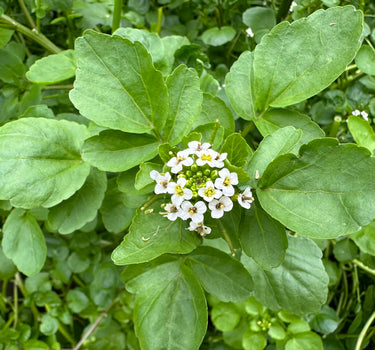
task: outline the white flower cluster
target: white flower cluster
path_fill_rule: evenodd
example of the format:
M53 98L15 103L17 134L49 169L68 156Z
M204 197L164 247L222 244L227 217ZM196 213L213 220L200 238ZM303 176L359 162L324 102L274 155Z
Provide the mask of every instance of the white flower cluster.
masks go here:
M227 157L227 153L219 153L211 149L210 143L201 143L197 141L192 141L188 143L188 148L179 152L168 161L166 165L172 169L168 172L162 174L153 169L150 173L150 176L156 183L154 191L157 194L171 194L171 202L164 205L165 213L163 213L169 220L174 221L178 218L185 220L191 219L188 230L197 232L204 237L211 232L211 228L204 225L204 214L210 212L212 218L221 218L225 213L233 209L233 201L237 200L242 207L249 209L253 200L252 193L250 188L246 188L243 193L236 193L235 185L239 184L237 173L229 171L224 165L224 161Z
M354 110L352 113L352 115L357 116L361 115L364 120L369 121L368 115L369 114L364 111Z

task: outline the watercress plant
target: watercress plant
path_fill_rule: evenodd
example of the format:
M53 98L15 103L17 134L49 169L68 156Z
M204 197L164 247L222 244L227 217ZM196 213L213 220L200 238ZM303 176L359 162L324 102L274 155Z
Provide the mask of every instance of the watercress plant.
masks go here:
M134 298L133 318L135 333L141 349L199 349L207 332L208 317L207 294L212 306L211 315L214 325L224 332L235 332L224 342L247 349L264 349L267 345L267 334L280 349L293 350L309 345L311 349L323 349L323 343L303 317L320 312L326 302L332 277L322 258L321 240L340 239L350 234L361 248L364 229L372 233L375 216L375 185L374 133L372 127L355 113L348 120L348 127L357 143L341 143L335 137L325 137L325 131L307 115L298 111L298 105L315 96L339 79L356 56L364 38L363 13L351 5L315 11L308 17L276 25L270 8L263 14L271 20L255 32L256 45L252 51L245 50L232 65L220 90L211 94L202 82L203 63L195 56L193 65L180 64L179 59L193 47L186 37L173 35L160 36L145 30L120 27L110 35L87 29L75 42L74 49L54 53L33 63L26 74L30 82L49 86L76 76L68 97L80 114L51 114L41 107L5 122L0 128L0 204L7 215L3 226L2 247L3 257L29 278L39 273L49 258L46 239L52 234L80 236L79 230L124 233L123 240L111 253L111 264L95 251L97 271L117 271L115 265L125 266L120 278ZM205 31L201 38L208 45L219 46L234 38L235 30L225 26ZM74 300L89 305L83 283L81 289L69 290L70 310L84 310ZM227 307L238 320L229 326L218 317ZM247 314L233 312L233 305L244 302ZM90 271L84 282L95 284L95 270ZM244 15L244 23L254 23L253 10ZM234 331L237 324L251 324L250 330ZM106 312L114 305L96 301ZM254 128L258 134L258 141L248 139ZM117 280L114 276L109 288L118 289ZM262 315L266 321L255 322L251 318ZM55 324L55 335L59 323L45 319L47 325Z

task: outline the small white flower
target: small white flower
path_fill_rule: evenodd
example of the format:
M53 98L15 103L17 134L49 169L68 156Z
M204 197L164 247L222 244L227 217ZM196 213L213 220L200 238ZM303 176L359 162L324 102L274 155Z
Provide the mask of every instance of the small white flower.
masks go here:
M289 12L292 12L297 5L298 7L298 5L294 0L291 4L291 6L289 10Z
M174 221L179 217L180 212L180 208L174 204L170 203L169 203L165 205L166 215L169 220Z
M191 166L194 162L194 161L190 156L189 158L189 154L187 150L185 150L177 153L176 157L171 158L166 165L171 168L171 172L175 174L181 171L184 165L185 166Z
M368 118L368 114L364 111L363 111L360 113L364 120L368 121L369 119Z
M192 198L192 191L189 189L184 187L188 181L184 178L178 178L177 183L171 182L168 184L168 188L167 189L168 193L172 194L171 200L174 205L179 206L183 201L184 200L188 200Z
M362 113L358 110L354 110L353 112L352 110L352 115L357 116L358 116Z
M219 175L220 177L215 180L215 187L221 190L225 196L230 196L234 195L235 191L233 185L237 185L238 183L238 177L236 173L230 173L228 169L225 168L219 171Z
M202 222L204 217L203 214L206 212L207 208L204 202L202 201L198 201L197 203L193 204L189 201L184 201L181 205L181 210L180 217L184 220L186 220L190 218L193 222L197 223Z
M229 197L223 196L219 199L220 200L215 199L210 202L209 205L209 209L211 210L211 214L212 218L221 218L224 214L224 212L230 211L233 207L233 203L231 199Z
M221 168L225 167L224 166L224 161L227 157L227 153L223 153L221 154L217 153L217 155L214 160L214 167Z
M196 160L196 164L199 166L203 166L206 164L207 164L211 167L215 167L215 160L218 155L218 154L216 151L210 149L206 150L198 151L196 154L198 158Z
M253 38L254 36L254 34L251 28L250 27L246 29L246 32L247 36Z
M167 187L171 179L171 175L168 172L163 175L164 174L161 174L155 170L153 170L150 172L150 176L156 183L154 191L156 194L167 193L168 191Z
M189 154L195 154L200 151L207 151L211 146L211 144L209 143L205 143L201 144L201 142L197 141L192 141L188 143L188 149Z
M203 222L196 223L192 221L191 220L188 230L192 231L196 231L198 233L202 236L204 236L210 233L211 232L211 228L207 226L204 225Z
M199 196L201 196L205 201L210 202L214 199L217 199L221 197L222 196L222 192L218 189L214 187L214 185L212 181L208 181L207 180L206 185L204 188L200 188L198 191Z
M254 200L253 196L252 198L252 193L250 187L247 187L243 193L238 195L238 203L243 207L247 209L249 209L251 205L251 204Z

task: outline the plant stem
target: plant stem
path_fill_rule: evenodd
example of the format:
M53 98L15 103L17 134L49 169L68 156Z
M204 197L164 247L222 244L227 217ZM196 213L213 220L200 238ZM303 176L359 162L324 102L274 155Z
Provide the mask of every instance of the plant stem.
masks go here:
M342 118L339 116L335 116L329 133L329 137L336 137L339 127L342 121Z
M120 26L121 17L122 7L122 0L114 0L114 8L112 26L112 33L114 33Z
M251 121L241 133L241 135L244 139L245 137L248 133L254 129L254 123L252 122Z
M232 256L235 256L235 253L232 242L229 236L222 223L219 220L219 224L223 234L224 238L228 245L231 252Z
M367 332L371 324L375 318L375 310L371 315L369 319L367 321L365 325L361 331L361 333L360 333L354 350L360 350L361 348L362 343Z
M64 337L66 339L70 342L73 347L75 343L75 341L70 335L61 322L59 320L58 325L58 329L59 331Z
M155 30L158 35L160 35L161 31L163 15L163 8L162 6L158 8L158 17L157 21L156 30Z
M5 14L3 14L0 19L4 22L9 25L14 29L28 37L36 42L42 46L49 51L55 54L61 52L61 49L59 48L46 37L42 34L35 30L32 30L26 27Z
M213 145L217 132L217 131L219 127L219 121L220 120L216 119L213 131L209 141L210 144Z
M95 321L92 325L84 335L73 349L74 350L78 350L82 346L84 342L98 326L104 317L106 317L110 309L118 302L118 298L116 298L102 313Z
M13 286L13 291L14 303L13 301L14 307L14 315L13 328L16 329L18 320L18 290L17 283L14 283Z
M375 270L370 268L364 264L360 261L356 259L355 259L353 260L352 261L352 262L365 271L373 275L375 275Z
M36 27L35 23L30 14L23 0L18 0L20 6L22 11L24 14L26 18L26 19L30 26L34 29L36 29Z

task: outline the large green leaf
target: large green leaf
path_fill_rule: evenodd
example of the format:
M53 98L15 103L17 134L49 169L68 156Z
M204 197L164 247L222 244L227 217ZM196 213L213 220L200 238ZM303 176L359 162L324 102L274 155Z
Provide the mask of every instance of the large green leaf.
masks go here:
M5 223L3 229L4 237L3 235L2 245L4 253L9 259L11 259L20 271L28 276L39 272L43 266L47 255L46 243L42 232L34 216L29 212L19 208L12 210Z
M46 207L51 207L70 197L82 186L90 170L90 166L82 161L80 151L86 132L86 127L72 122L38 118L25 118L5 124L0 129L0 199L10 199L13 206L25 208Z
M68 234L82 227L87 223L94 219L102 203L107 183L107 178L105 173L93 168L86 180L85 184L71 197L54 207L50 209L48 216L48 223L52 229L57 231L62 234Z
M180 219L172 221L160 214L162 201L157 201L145 210L138 210L129 229L129 233L125 235L123 242L113 251L112 258L115 264L119 265L123 265L147 262L163 254L168 253L184 254L190 252L197 247L201 240L196 231L187 231L187 222Z
M300 142L304 144L316 138L324 137L325 135L324 131L319 127L319 125L312 121L310 117L306 115L299 113L298 111L285 109L270 109L259 119L254 119L254 122L261 134L265 137L270 134L283 127L292 126L302 130L302 137Z
M375 150L375 134L373 129L371 125L365 120L358 116L351 115L348 119L348 126L349 130L353 136L354 139L359 146L366 147L373 154Z
M308 17L290 23L283 22L274 27L268 35L264 36L261 42L254 51L254 65L256 102L259 111L265 111L269 106L278 107L288 106L304 100L318 93L329 85L344 71L346 67L353 59L360 46L360 38L362 31L363 15L361 11L357 11L351 6L329 8L328 10L318 10Z
M76 62L73 50L66 50L54 55L50 55L41 59L36 61L30 68L26 75L27 79L34 83L45 84L52 84L60 82L75 76L76 66Z
M147 134L141 135L125 133L117 130L104 130L99 135L91 137L84 142L82 153L82 157L85 161L101 170L115 172L124 171L134 167L142 162L153 158L157 155L159 143L155 138Z
M152 350L171 349L197 350L200 345L206 332L207 324L207 309L204 292L191 270L174 257L163 257L151 264L137 265L130 266L125 269L123 275L128 290L136 295L134 310L134 320L136 333L142 348Z
M297 154L302 136L302 131L291 126L288 127L282 128L277 130L273 133L265 137L261 142L251 158L244 168L251 178L250 183L252 187L256 187L257 181L262 175L268 164L278 156L287 153L292 153Z
M247 120L254 119L256 114L256 105L254 91L254 73L253 64L254 56L252 52L245 51L232 66L229 73L227 75L225 81L225 91L232 106L236 113L242 118Z
M116 178L111 178L108 182L107 192L106 192L100 211L102 218L103 223L108 232L118 233L128 228L134 215L136 210L132 208L128 208L124 203L125 198L125 194L119 191L118 188Z
M360 70L365 73L371 75L375 75L375 51L372 47L367 45L363 45L358 52L355 58L355 62Z
M250 298L253 287L253 282L251 277L241 263L222 251L211 247L203 246L196 249L188 255L186 262L191 268L195 275L200 281L205 290L219 299L226 302L230 301L235 302L244 301Z
M375 256L375 221L372 221L370 224L364 227L359 231L355 233L353 233L350 237L357 245L361 250L362 252Z
M271 217L256 203L251 206L250 210L245 210L243 218L239 227L239 234L241 245L244 251L248 256L253 258L263 269L270 269L279 266L283 261L285 256L285 252L288 245L285 227Z
M200 80L195 70L190 69L183 65L179 65L167 79L166 83L168 88L170 101L170 107L167 121L164 128L164 138L173 146L180 142L184 136L188 134L191 129L194 122L200 113L202 102L202 93L200 89Z
M253 152L249 146L244 138L238 133L233 133L226 138L223 145L221 149L221 153L227 153L227 158L232 165L239 167L243 167L247 161L249 157Z
M138 42L133 43L119 36L110 36L92 31L87 31L83 37L76 39L76 51L78 62L78 66L74 88L70 93L70 98L81 114L98 124L110 128L135 133L142 133L152 130L161 130L165 123L168 113L168 92L161 73L153 67L151 56L143 45Z
M375 218L375 201L373 200L375 192L375 184L372 180L372 175L375 171L375 158L370 157L370 151L352 144L339 145L336 139L327 138L313 140L308 144L301 147L299 158L291 154L287 154L277 157L266 169L258 183L257 194L263 208L272 216L289 228L301 235L317 238L334 238L355 232Z
M202 108L200 114L193 124L193 128L209 123L216 122L218 119L220 124L224 129L225 131L225 135L229 135L229 134L234 132L235 129L234 120L231 110L226 106L223 100L216 96L212 96L212 95L204 92L203 99Z
M319 311L322 305L326 300L328 289L328 276L321 260L322 253L319 247L311 240L306 238L289 236L288 241L288 247L284 261L280 266L268 271L261 269L259 265L245 255L242 256L241 260L256 282L254 285L254 294L255 298L267 307L273 310L283 310L297 314L304 314Z

